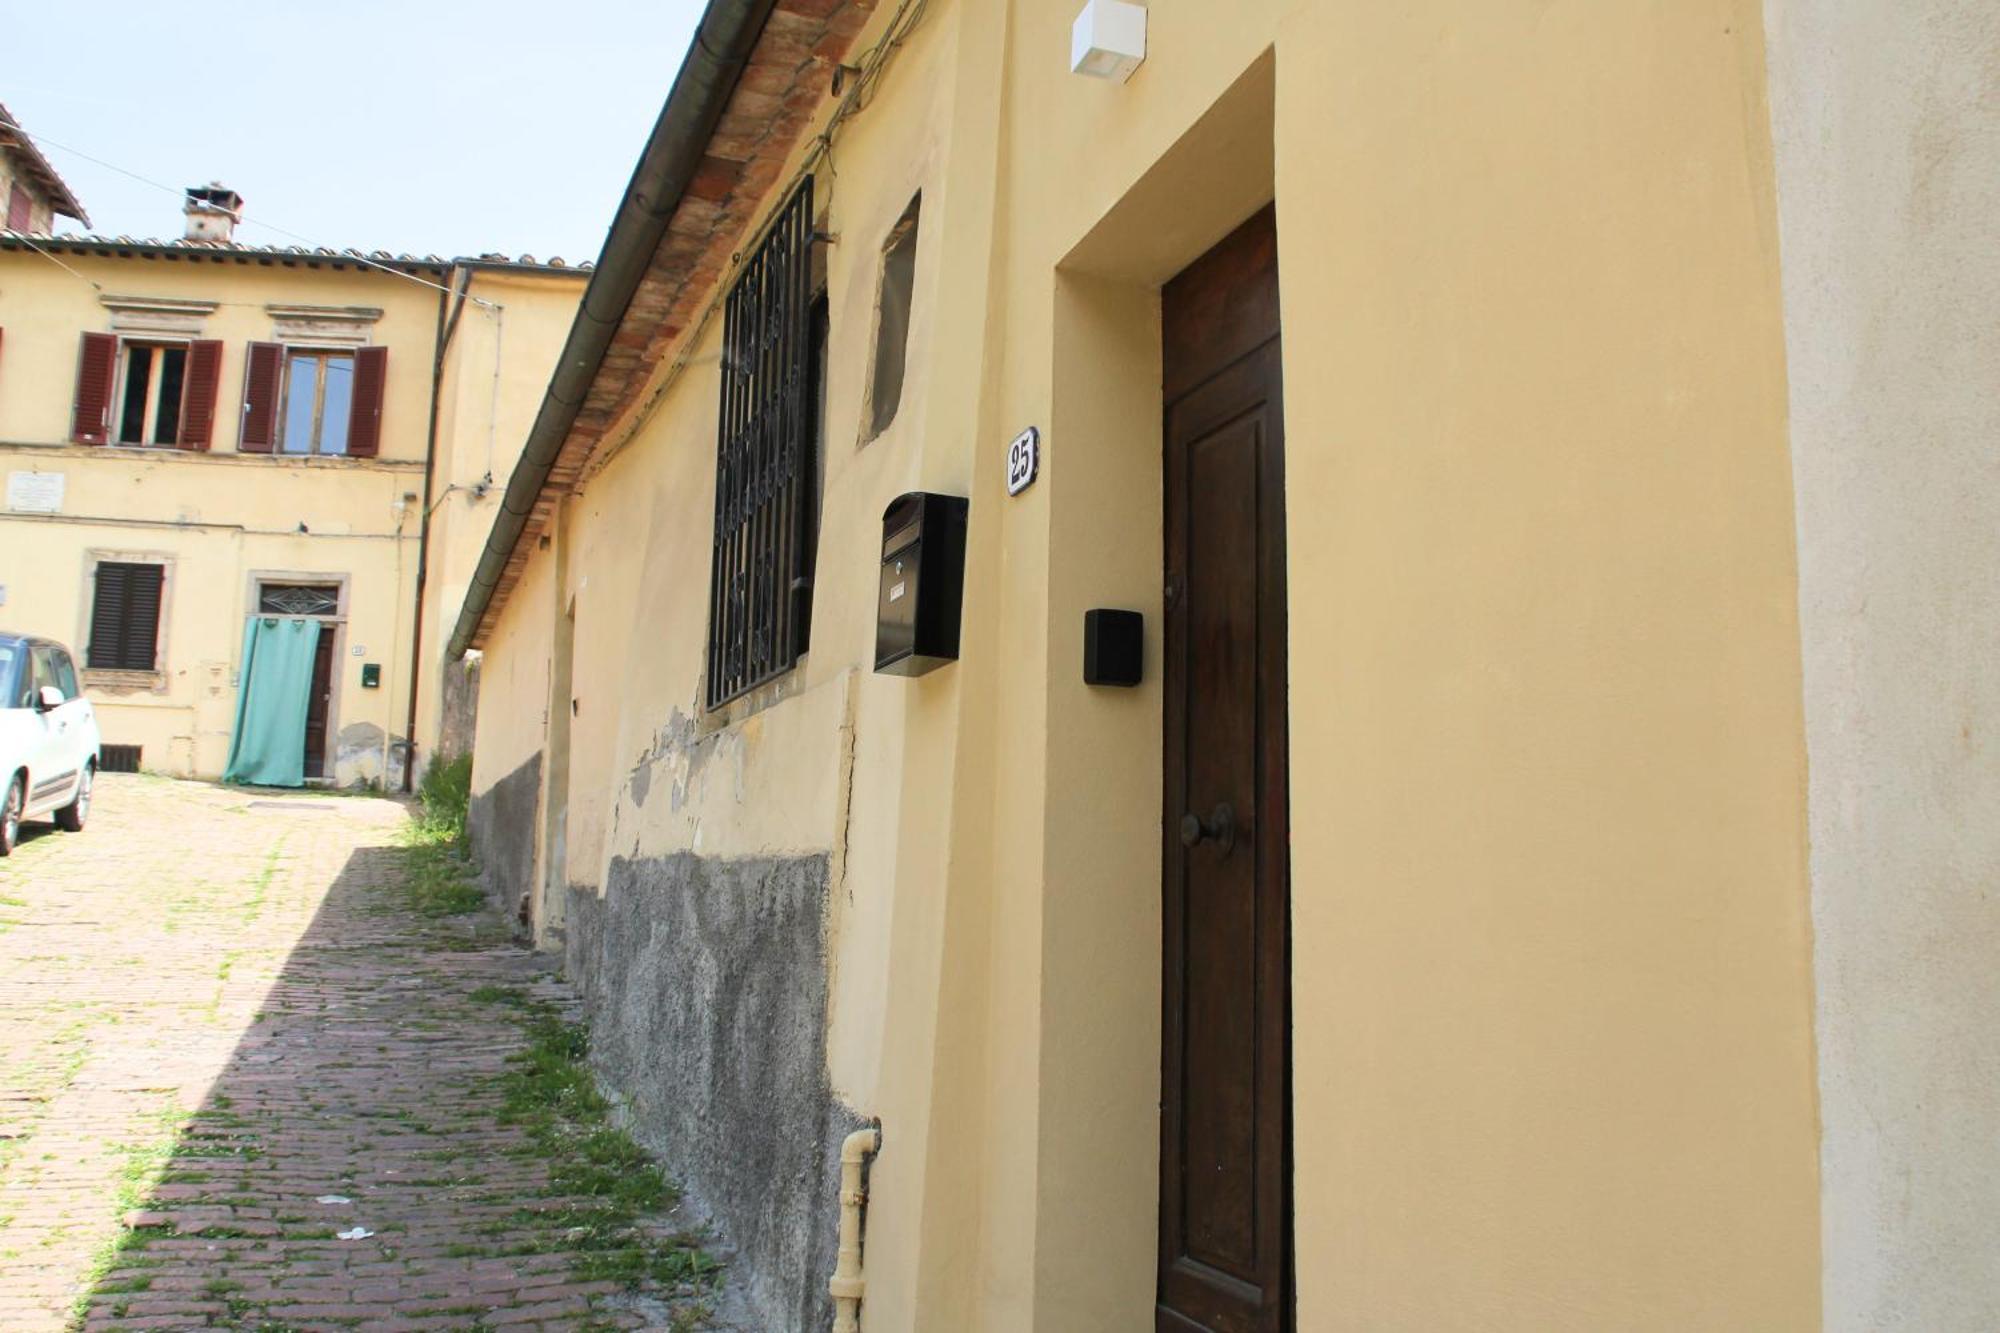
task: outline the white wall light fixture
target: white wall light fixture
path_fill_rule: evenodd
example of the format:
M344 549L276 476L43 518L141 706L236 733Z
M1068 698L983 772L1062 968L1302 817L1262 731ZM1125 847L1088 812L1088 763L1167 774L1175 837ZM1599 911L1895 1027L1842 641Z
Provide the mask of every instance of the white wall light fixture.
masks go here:
M1142 5L1122 0L1088 0L1073 24L1071 50L1072 72L1124 83L1145 59L1147 9Z

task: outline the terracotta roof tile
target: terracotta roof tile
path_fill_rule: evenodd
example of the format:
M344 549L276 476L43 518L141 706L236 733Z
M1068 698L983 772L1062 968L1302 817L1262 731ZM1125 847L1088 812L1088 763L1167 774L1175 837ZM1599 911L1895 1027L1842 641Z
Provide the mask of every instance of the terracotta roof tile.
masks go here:
M4 105L0 103L0 147L19 154L27 163L31 173L40 177L45 189L51 196L55 211L89 226L89 218L72 190L25 132L14 134L4 133L7 128L19 129L19 123Z
M173 257L232 257L243 260L328 262L379 265L399 269L442 269L461 264L541 270L562 269L588 273L594 267L589 261L573 265L556 256L542 262L531 255L515 257L493 253L447 259L436 254L419 255L378 250L300 246L256 245L241 242L73 233L28 236L0 229L0 249L39 248L59 253L85 254L150 255Z

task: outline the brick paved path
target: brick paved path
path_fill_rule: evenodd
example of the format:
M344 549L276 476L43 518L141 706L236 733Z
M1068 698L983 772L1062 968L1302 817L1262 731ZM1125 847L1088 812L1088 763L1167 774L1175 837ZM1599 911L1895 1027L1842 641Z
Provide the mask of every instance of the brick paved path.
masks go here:
M498 1080L525 1041L515 1007L491 1002L496 992L569 1003L562 988L490 918L421 919L399 894L401 806L389 801L325 796L263 796L152 777L104 778L85 834L43 833L0 865L0 1330L148 1328L575 1329L697 1326L690 1316L611 1281L584 1281L564 1241L568 1221L522 1131L497 1123Z

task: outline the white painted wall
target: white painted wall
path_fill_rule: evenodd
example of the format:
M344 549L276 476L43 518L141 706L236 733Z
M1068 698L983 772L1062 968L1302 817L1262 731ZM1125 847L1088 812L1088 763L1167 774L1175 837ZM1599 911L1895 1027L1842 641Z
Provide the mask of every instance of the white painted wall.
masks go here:
M2000 1327L2000 4L1993 0L1766 0L1800 549L1821 1090L1825 1325L1830 1330L1988 1331Z

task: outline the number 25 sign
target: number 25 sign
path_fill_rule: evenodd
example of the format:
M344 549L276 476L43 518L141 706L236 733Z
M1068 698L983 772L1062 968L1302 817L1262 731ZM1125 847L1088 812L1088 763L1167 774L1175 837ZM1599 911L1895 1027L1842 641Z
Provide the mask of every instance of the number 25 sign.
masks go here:
M1039 463L1039 436L1036 428L1029 427L1011 441L1007 453L1007 489L1010 496L1020 495L1036 479Z

